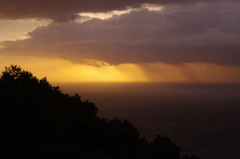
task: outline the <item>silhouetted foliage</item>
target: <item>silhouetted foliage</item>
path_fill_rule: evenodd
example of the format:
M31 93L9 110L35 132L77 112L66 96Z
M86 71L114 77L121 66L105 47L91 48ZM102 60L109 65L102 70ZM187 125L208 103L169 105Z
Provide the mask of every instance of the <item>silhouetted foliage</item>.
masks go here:
M190 155L183 155L182 159L201 159L199 158L194 155L188 156Z
M158 136L152 143L148 143L145 139L140 137L140 134L134 126L126 120L114 119L109 121L104 118L100 118L96 115L98 110L94 103L87 101L81 101L81 97L77 94L74 96L62 93L59 86L55 87L51 86L46 78L38 79L29 72L16 65L11 65L10 67L6 67L0 78L0 126L0 148L0 159L7 159L23 158L40 159L46 158L57 159L89 159L93 158L106 159L114 158L115 159L132 159L158 158L167 159L180 159L180 148L171 142L169 138ZM184 155L182 159L198 159L194 156L190 156Z

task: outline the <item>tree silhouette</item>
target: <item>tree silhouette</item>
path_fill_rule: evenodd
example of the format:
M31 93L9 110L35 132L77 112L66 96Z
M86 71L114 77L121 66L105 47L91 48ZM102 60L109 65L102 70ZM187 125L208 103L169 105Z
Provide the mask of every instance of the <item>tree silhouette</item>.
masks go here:
M104 118L100 118L96 115L98 110L94 103L87 101L81 101L81 97L77 94L74 96L62 93L59 86L54 87L48 82L46 78L38 79L29 72L16 65L12 65L5 68L0 77L0 130L0 158L7 159L23 158L28 159L41 159L45 158L68 159L85 159L98 158L107 159L111 158L116 159L128 158L141 159L149 158L180 159L180 148L173 143L169 138L158 136L152 143L148 143L140 134L134 126L127 120L114 119L109 121ZM183 159L190 158L186 154ZM194 159L194 155L190 159Z

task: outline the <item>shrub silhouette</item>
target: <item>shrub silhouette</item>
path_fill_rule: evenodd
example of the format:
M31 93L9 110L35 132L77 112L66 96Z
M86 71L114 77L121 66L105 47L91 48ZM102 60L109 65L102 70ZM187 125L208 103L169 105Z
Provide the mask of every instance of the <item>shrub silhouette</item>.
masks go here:
M5 71L2 72L0 79L0 122L1 126L0 131L0 158L5 159L25 158L38 159L48 158L55 159L86 159L97 158L108 159L112 158L117 159L143 159L147 158L180 159L180 148L173 143L169 138L158 136L152 143L148 143L140 134L134 126L126 120L114 119L109 121L104 118L100 118L96 115L98 110L94 103L87 101L82 101L79 95L72 96L62 93L59 86L55 87L51 86L46 78L38 79L29 72L16 65L12 65L9 67L5 67ZM191 158L185 155L184 158Z

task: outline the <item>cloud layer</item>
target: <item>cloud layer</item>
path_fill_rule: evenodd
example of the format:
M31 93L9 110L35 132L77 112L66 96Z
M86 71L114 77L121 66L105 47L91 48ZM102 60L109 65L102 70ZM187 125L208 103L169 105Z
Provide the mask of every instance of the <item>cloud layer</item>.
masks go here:
M105 0L60 0L57 1L53 0L20 0L22 1L16 0L6 0L1 2L0 9L0 19L14 19L37 18L43 18L56 20L62 21L71 20L77 17L78 13L85 12L105 12L115 10L122 10L127 8L125 7L139 8L143 3L158 4L164 5L169 4L185 4L199 2L197 1L204 2L216 2L220 0L182 0L181 1L177 0L119 0L121 1ZM226 0L221 0L222 1L228 1Z
M159 62L176 64L197 62L204 63L213 63L221 65L240 65L240 2L234 1L220 1L216 2L213 0L209 4L204 2L188 5L176 5L174 1L169 1L168 5L166 1L155 1L164 5L160 11L150 11L144 8L132 11L129 13L103 20L98 19L94 19L81 23L75 22L59 24L53 22L47 26L40 26L28 33L31 38L24 40L4 42L0 44L8 47L0 50L0 53L14 54L18 53L21 55L64 58L80 63L85 59L91 59L103 61L115 65L125 63L146 63ZM126 1L99 3L98 1L92 5L86 3L82 4L84 9L80 10L74 10L68 14L60 11L64 5L60 2L57 6L57 9L52 8L52 13L43 12L52 16L40 17L41 18L47 18L64 17L59 14L70 15L73 13L85 11L107 11L117 9L123 9L127 6L138 7L145 1ZM1 17L12 18L6 14L1 9ZM38 17L38 12L30 16ZM75 3L79 3L82 1L77 1L71 0ZM180 2L190 2L187 0ZM68 3L65 7L68 8Z

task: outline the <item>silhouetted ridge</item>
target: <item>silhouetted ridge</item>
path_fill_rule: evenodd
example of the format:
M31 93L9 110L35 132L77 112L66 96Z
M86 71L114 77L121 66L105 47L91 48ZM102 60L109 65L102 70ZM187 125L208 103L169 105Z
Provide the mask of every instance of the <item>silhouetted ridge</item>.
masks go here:
M94 103L87 101L82 101L79 95L72 96L62 93L59 86L55 87L51 86L46 78L38 79L29 72L21 69L18 65L11 65L10 67L6 67L0 78L0 122L1 126L0 131L0 158L5 159L25 158L26 159L44 159L48 158L55 159L89 159L94 158L111 159L160 159L180 159L180 148L173 143L170 139L159 135L152 143L148 143L145 139L140 137L140 134L134 126L126 120L115 119L108 121L107 119L96 116L98 110ZM182 159L197 159L197 157L193 156L184 155Z

